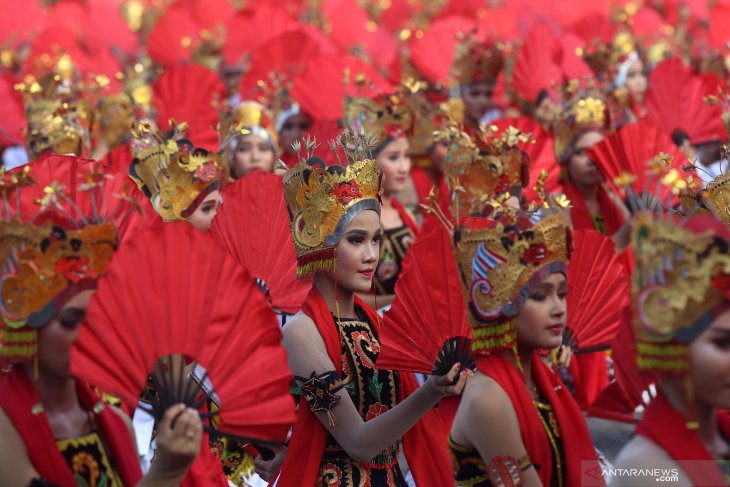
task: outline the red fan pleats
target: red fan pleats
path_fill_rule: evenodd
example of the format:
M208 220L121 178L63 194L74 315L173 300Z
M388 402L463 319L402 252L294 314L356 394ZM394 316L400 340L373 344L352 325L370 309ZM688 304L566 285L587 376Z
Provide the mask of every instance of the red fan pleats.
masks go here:
M272 307L276 310L292 314L298 312L311 287L311 281L296 280L296 257L290 229L288 211L284 197L281 178L270 173L254 172L226 188L222 195L224 203L220 208L209 233L220 244L255 278L262 280L269 292L269 297Z
M72 352L71 367L75 376L133 403L144 387L147 376L160 358L174 354L183 354L196 361L206 370L220 402L221 431L251 438L283 441L294 418L294 407L289 391L291 379L278 325L269 307L248 273L216 245L210 236L183 222L156 225L121 247L116 254L106 276L101 279L87 311L87 319Z

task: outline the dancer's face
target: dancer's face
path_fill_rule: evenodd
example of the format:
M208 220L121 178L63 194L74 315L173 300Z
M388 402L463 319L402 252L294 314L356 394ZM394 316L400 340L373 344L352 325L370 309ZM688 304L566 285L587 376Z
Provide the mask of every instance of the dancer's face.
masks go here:
M282 150L290 154L296 154L295 150L290 146L294 142L302 139L311 126L311 120L306 115L299 113L288 118L283 125L280 134L280 143Z
M253 134L249 134L242 137L238 145L235 150L233 165L233 177L237 179L255 170L260 170L266 172L272 172L274 167L275 159L274 151L270 144L260 136Z
M84 319L89 302L95 290L84 290L70 298L49 323L38 331L38 365L40 370L47 375L63 379L71 377L70 368L70 360L71 348L78 336L81 323Z
M593 130L582 135L576 140L573 153L568 164L568 169L571 181L581 186L588 187L598 185L603 181L603 177L597 167L589 157L587 151L606 138L599 132Z
M492 83L483 82L481 83L474 83L464 87L462 93L462 97L464 104L465 116L468 121L473 124L478 124L481 119L493 105L493 99L494 87Z
M209 230L216 215L219 206L222 202L220 191L216 190L211 192L196 209L190 217L188 221L196 228L203 231Z
M730 308L729 307L713 320L709 327L694 340L689 347L689 358L692 370L691 374L694 385L694 393L697 400L708 405L720 408L730 408Z
M358 293L365 293L371 290L373 277L379 260L382 237L379 214L372 210L363 210L355 217L343 235L336 247L336 267L334 275L338 287Z
M532 286L528 298L516 318L517 340L522 347L536 349L552 349L561 345L563 332L566 323L567 307L566 303L567 289L567 282L565 276L561 273L553 273L536 285Z
M388 143L377 155L376 160L383 171L384 175L383 190L386 195L391 195L400 193L407 182L411 166L409 141L405 138L399 138Z
M627 72L626 81L626 87L628 91L636 100L641 101L646 93L648 86L648 80L644 69L644 65L641 60L637 60L632 63Z

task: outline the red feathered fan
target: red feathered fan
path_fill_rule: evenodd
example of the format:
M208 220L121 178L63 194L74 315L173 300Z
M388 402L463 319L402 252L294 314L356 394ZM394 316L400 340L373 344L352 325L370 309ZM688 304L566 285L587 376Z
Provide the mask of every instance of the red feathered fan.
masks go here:
M15 169L10 173L15 175L28 174L35 184L24 188L19 192L20 200L11 203L19 204L21 216L25 221L30 221L42 210L37 202L49 196L44 189L54 186L61 189L61 194L55 199L71 219L96 217L116 224L121 242L130 239L160 219L146 198L127 175L96 161L75 156L52 155L47 156Z
M172 66L153 84L154 104L157 114L157 123L164 131L169 128L169 119L173 118L179 122L187 122L189 126L188 137L194 145L212 151L217 151L219 147L218 135L215 128L219 119L216 104L222 103L225 98L225 86L214 71L196 64Z
M378 368L442 375L446 374L455 363L460 362L463 368L473 368L473 360L470 356L471 332L466 320L466 311L454 255L451 246L451 237L444 227L436 227L434 231L418 239L409 249L396 288L396 297L389 310L385 314L379 337L381 348L377 361Z
M705 97L710 95L703 81L678 59L668 59L658 64L652 72L649 78L649 87L646 97L647 118L668 135L672 135L677 129L685 132L693 145L714 140L725 140L726 136L721 119L721 109L718 105L712 106L705 101Z
M298 312L311 287L311 281L296 280L296 257L290 229L288 211L284 196L281 178L270 173L254 172L226 188L222 193L223 202L210 230L212 237L228 251L257 281L275 310L292 314Z
M148 375L154 370L161 387L157 391L161 398L153 413L160 416L169 405L181 402L195 408L211 400L220 406L218 430L235 438L283 442L295 417L294 404L288 391L292 380L276 318L249 275L208 236L183 221L156 225L120 247L92 299L71 356L72 375L133 404L144 389ZM206 394L184 379L182 367L174 367L180 354L194 361ZM113 357L123 357L122 363Z
M622 195L626 192L616 182L625 172L636 177L631 186L635 194L649 191L661 198L661 202L674 204L678 202L670 187L659 183L661 177L653 173L649 163L662 154L668 155L663 159L683 177L690 175L682 168L687 166L688 162L686 158L667 135L648 121L640 121L623 127L589 150L590 158L598 167L605 178L607 184L618 194Z
M592 230L578 230L573 233L574 250L571 256L568 271L567 325L564 332L564 343L572 348L575 354L608 349L614 340L623 315L623 311L628 305L628 281L623 263L615 251L615 245L612 239Z

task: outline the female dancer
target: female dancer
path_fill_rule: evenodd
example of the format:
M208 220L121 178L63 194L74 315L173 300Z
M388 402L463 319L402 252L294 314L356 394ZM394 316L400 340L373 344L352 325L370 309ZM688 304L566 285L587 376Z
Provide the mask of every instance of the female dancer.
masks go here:
M457 484L475 486L508 485L580 485L581 468L597 462L596 454L582 415L570 393L557 376L539 357L538 350L560 347L566 319L566 265L568 258L566 225L562 215L553 214L536 223L531 223L530 216L505 208L501 216L492 221L471 220L468 228L456 228L454 246L463 291L468 304L468 320L474 331L472 348L479 371L468 383L451 430L450 445Z
M234 121L240 128L237 134L231 134L225 144L223 151L229 165L231 178L238 179L255 170L267 172L277 172L276 166L278 147L276 132L273 130L271 117L263 106L256 102L248 101L242 103L234 109L233 117Z
M401 203L398 198L408 182L411 166L409 136L413 123L412 109L404 87L400 87L400 91L391 96L381 96L373 100L361 99L353 101L348 109L349 113L356 112L365 131L374 136L375 141L372 155L382 170L384 178L382 189L380 216L383 243L380 259L374 275L374 284L377 297L367 294L361 296L370 306L377 307L389 306L394 298L395 288L403 259L408 248L413 242L418 229L414 218Z
M442 425L430 410L442 397L460 392L466 381L466 371L458 376L456 366L446 376L432 377L420 388L416 388L413 375L373 367L379 351L378 333L379 317L356 294L369 292L378 262L382 237L379 215L380 170L374 160L361 160L347 167L333 166L325 168L322 160L315 157L294 167L284 179L286 200L289 206L300 277L314 276L314 286L304 305L304 311L284 327L284 340L293 373L297 376L303 395L299 408L297 421L279 480L278 486L342 485L403 486L405 482L398 463L401 437L404 445L406 457L416 482L422 485L452 485Z
M709 214L694 216L683 225L679 221L663 220L644 213L638 215L633 225L631 246L636 264L632 279L634 323L638 368L659 376L657 396L650 401L636 430L637 434L621 451L616 462L616 468L669 469L678 477L676 485L726 485L730 482L727 465L730 460L730 418L719 411L730 408L728 381L730 373L730 234L725 226ZM612 485L635 485L640 481L655 482L655 478L616 477Z
M166 142L144 122L140 122L139 128L133 132L137 138L133 151L135 156L129 168L129 175L135 182L139 188L150 200L154 208L164 221L186 220L199 230L206 231L210 228L219 206L222 202L220 190L226 181L226 169L223 158L218 154L196 148L186 139L180 138L185 129L183 124L173 126L173 136Z
M201 448L202 425L197 412L180 405L172 406L166 411L160 427L160 450L148 474L143 479L130 422L120 411L103 403L87 384L78 382L71 376L69 364L71 347L76 338L98 276L104 272L118 243L116 226L97 217L77 220L55 203L60 191L58 183L45 189L44 209L30 224L17 219L0 222L2 273L2 360L12 366L0 385L0 479L9 487L99 485L177 486ZM22 177L2 186L11 193L27 183ZM75 192L89 191L91 186L103 184L97 181L74 188Z

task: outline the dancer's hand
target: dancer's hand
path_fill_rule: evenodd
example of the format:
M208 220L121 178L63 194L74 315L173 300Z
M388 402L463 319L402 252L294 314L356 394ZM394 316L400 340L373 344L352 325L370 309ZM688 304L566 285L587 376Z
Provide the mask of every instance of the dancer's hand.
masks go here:
M185 407L182 403L172 406L166 410L158 429L157 441L157 452L153 461L153 465L160 474L175 473L186 470L192 463L200 452L203 429L203 425L197 410Z
M473 372L469 369L465 369L460 372L459 371L461 364L456 363L445 376L430 376L425 385L427 387L436 394L444 396L453 395L460 395L465 387L468 378L472 376ZM455 380L458 373L458 380Z

